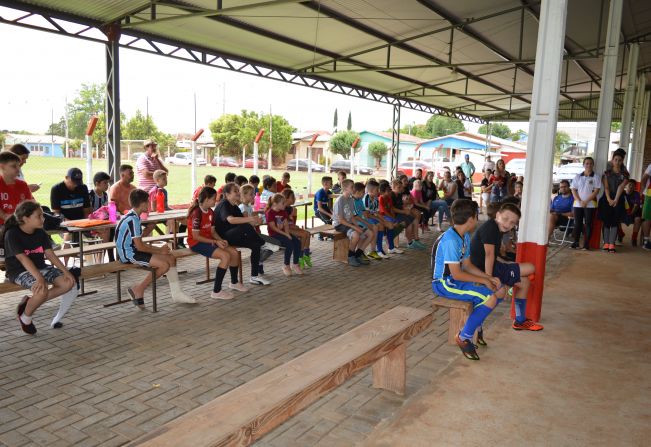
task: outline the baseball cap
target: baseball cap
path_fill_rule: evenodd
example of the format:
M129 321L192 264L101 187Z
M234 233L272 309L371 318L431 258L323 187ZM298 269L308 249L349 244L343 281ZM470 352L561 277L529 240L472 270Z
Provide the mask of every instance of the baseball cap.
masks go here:
M78 168L73 167L68 170L66 176L72 180L75 184L79 185L83 184L83 175L82 171Z
M157 144L154 140L150 139L148 139L144 141L143 146L146 147L152 145L157 145Z

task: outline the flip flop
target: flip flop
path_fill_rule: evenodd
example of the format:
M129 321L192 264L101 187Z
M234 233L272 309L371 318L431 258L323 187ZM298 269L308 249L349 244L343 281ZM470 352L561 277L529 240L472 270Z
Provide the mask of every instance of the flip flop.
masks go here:
M145 309L144 303L144 299L143 297L139 298L136 298L135 294L131 288L127 288L127 291L131 297L133 304L140 309L143 310Z

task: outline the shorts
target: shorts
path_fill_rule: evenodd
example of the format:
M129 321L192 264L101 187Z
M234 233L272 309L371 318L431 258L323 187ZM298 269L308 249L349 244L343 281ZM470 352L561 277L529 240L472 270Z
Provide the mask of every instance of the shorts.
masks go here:
M651 195L647 195L644 199L644 203L642 211L642 219L646 221L651 221Z
M472 303L473 307L477 307L485 303L494 293L492 290L482 284L471 282L454 281L452 277L448 277L443 279L436 279L432 281L432 290L438 295L443 297Z
M410 215L398 214L396 217L396 221L399 222L405 222L407 227L408 226L414 221L414 217Z
M351 239L355 232L355 230L349 227L342 224L335 226L335 230L346 235L349 239ZM361 239L365 239L367 235L364 231L360 236Z
M53 266L47 266L41 270L40 268L40 273L48 284L53 284L55 279L60 276L64 276L64 272ZM34 284L35 284L36 280L30 272L26 271L21 273L14 279L14 283L26 289L31 289Z
M317 210L315 210L315 217L319 218L321 220L326 224L332 224L332 219L329 217L323 214Z
M398 223L398 219L390 216L385 216L387 215L383 216L386 221L390 223Z
M501 283L511 287L520 282L521 278L520 273L520 267L518 263L503 263L495 260L493 271L493 276L497 277L501 282Z
M380 223L381 222L377 219L373 218L369 218L365 219L369 224L376 225Z
M197 242L196 244L189 247L192 251L208 258L210 258L214 252L218 247L212 244L203 242Z
M566 216L560 214L556 214L557 216L557 220L556 222L557 226L566 226L569 220L570 219Z
M129 257L126 261L121 259L119 260L124 263L129 263L142 266L149 267L152 254L149 253L136 251L130 259Z

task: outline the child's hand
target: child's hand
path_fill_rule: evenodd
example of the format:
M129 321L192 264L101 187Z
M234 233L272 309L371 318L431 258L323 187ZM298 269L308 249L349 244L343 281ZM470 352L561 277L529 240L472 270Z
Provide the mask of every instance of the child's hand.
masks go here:
M215 245L219 248L224 249L228 246L228 242L224 240L214 240L213 243Z
M502 287L502 285L500 279L496 277L490 277L489 280L495 287L496 288L492 290L496 290Z
M66 278L72 282L74 286L76 283L76 279L74 275L67 270L64 273L64 278Z
M159 248L160 252L160 253L165 254L170 254L171 252L170 247L166 244Z
M36 282L33 285L31 289L34 294L40 294L44 293L47 289L47 283L42 275L38 278L36 278Z

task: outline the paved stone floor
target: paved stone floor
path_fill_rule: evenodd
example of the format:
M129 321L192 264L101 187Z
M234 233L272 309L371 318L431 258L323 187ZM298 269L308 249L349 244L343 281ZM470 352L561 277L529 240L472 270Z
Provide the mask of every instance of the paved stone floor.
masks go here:
M400 304L429 309L429 251L409 251L395 258L356 269L332 261L332 243L314 240L315 267L302 277L283 278L278 254L269 260L267 269L275 281L270 287L258 287L228 303L209 300L210 284L194 285L203 276L203 258L193 257L180 261L187 273L181 277L185 289L200 300L200 305L175 305L170 302L166 280L159 281L159 312L139 311L129 304L105 308L101 305L114 299L116 291L113 276L87 282L88 289L99 289L99 293L78 298L59 331L47 327L58 306L57 300L39 309L34 320L40 332L33 338L22 333L15 318L15 306L22 294L7 294L0 297L0 445L14 446L35 445L60 446L121 445L259 375ZM396 412L407 398L429 382L457 356L457 350L445 345L447 313L439 313L429 329L409 344L408 394L405 398L371 388L370 370L362 372L259 441L263 446L350 445L365 438L379 422ZM143 273L131 272L125 274L124 287ZM432 244L433 232L423 240Z

